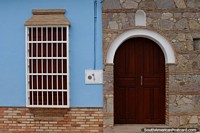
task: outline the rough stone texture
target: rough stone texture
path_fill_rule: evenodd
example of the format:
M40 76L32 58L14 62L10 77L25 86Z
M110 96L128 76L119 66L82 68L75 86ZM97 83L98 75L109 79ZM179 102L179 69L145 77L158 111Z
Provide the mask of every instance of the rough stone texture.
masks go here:
M154 24L155 29L156 28L158 28L164 30L169 30L173 29L173 27L174 23L168 20L161 20L157 22Z
M190 29L195 30L196 29L200 29L200 24L194 20L190 20L189 23Z
M140 0L120 0L121 3L123 8L132 8L137 9L138 5L138 2L140 2Z
M121 8L120 2L117 0L118 1L114 0L105 0L103 3L103 9L117 9Z
M198 0L186 0L187 6L191 8L199 8L200 6L200 1Z
M195 13L185 12L184 14L183 12L183 17L189 18L187 17L192 18L195 16Z
M154 1L152 0L147 0L149 1L144 1L140 2L139 7L142 9L155 9L156 7L156 5Z
M180 119L180 123L181 127L183 125L185 125L189 123L189 120L187 116L181 116Z
M169 19L173 17L173 14L168 12L169 13L163 13L161 18L164 19Z
M178 41L186 41L186 35L183 33L178 33L177 38Z
M119 26L117 22L115 21L110 21L109 24L110 29L115 29L115 30L119 29Z
M194 39L194 49L195 51L199 51L200 49L200 38L196 39ZM193 63L196 64L197 67L199 65L197 63Z
M114 112L113 95L113 64L108 64L105 66L104 75L104 79L103 77L104 81L104 127L109 127L113 126L113 118Z
M196 124L194 123L198 123L198 117L196 116L192 116L189 121L189 123Z
M114 95L113 90L114 86L113 71L113 64L106 64L106 58L108 50L112 42L120 35L125 32L129 30L138 29L146 29L154 31L158 33L167 39L172 46L174 50L175 54L176 62L175 64L167 64L166 67L166 124L172 127L198 127L200 124L200 58L200 0L115 0L118 6L118 7L113 8L113 4L111 7L105 7L111 10L108 10L103 7L103 53L105 69L104 72L104 117L105 121L104 123L104 127L113 127L113 116L114 112L113 107L113 101ZM146 14L147 26L139 27L141 26L135 26L135 14L138 9L142 9ZM104 0L103 3L107 2L112 0Z
M200 96L196 95L176 95L174 99L174 95L172 95L170 95L169 98L170 99L171 99L171 96L172 96L173 100L172 101L170 100L169 107L169 110L170 108L171 112L176 113L174 112L178 113L182 113L181 112L183 113L192 112L198 112L200 109L200 102L199 104L200 100L199 101L200 97Z
M179 19L181 20L177 21L175 25L177 29L181 30L188 29L188 22L186 18L182 18L184 19Z
M147 13L148 17L149 17L154 20L160 19L162 14L157 12L156 13L152 12L154 13Z
M173 0L155 0L156 2L157 7L160 8L175 8L175 5Z
M192 128L196 127L199 127L197 123L200 123L200 116L195 116L193 115L189 116L191 115L187 116L180 116L180 126L183 127L194 127Z
M186 8L186 5L184 0L174 0L177 7L180 8Z
M189 73L193 73L189 75L196 76L194 73L198 73L200 69L199 67L200 63L199 57L200 59L200 54L180 54L178 55L177 56L177 61L178 65L177 63L175 70L177 71L175 72L184 73L185 71L185 76L187 75L186 72Z
M180 118L177 116L170 116L169 119L169 124L170 122L169 126L172 127L179 127L180 125L179 124Z

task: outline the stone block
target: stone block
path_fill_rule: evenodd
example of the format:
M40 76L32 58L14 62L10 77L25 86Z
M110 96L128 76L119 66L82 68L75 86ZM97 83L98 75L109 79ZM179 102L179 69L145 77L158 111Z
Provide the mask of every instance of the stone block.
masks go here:
M113 125L113 117L107 117L109 118L104 118L103 124L105 125L103 126L108 126Z
M181 18L182 17L182 13L174 13L174 17L177 18Z
M127 13L129 21L129 23L131 27L135 26L135 13Z
M177 65L175 67L175 71L178 72L198 72L200 69L200 62L199 57L200 59L200 54L195 54L195 53L193 54L177 54Z
M132 8L137 9L138 7L138 2L142 1L140 0L121 0L122 7L128 9Z
M192 34L192 38L200 38L200 34L197 32L193 32Z
M174 0L175 3L178 8L186 8L186 5L184 0Z
M200 96L196 95L176 95L176 99L173 101L169 101L174 103L170 103L169 106L169 111L175 113L181 113L179 112L186 113L191 113L195 112L198 113L200 109L200 102L199 104L200 100L199 101L200 97Z
M161 20L156 23L154 23L154 27L157 28L159 28L163 30L169 30L173 29L174 23L168 20Z
M197 21L193 20L189 20L189 26L191 30L199 30L200 29L200 25Z
M102 16L103 21L102 19L102 25L103 29L107 29L108 28L108 24L109 20L110 19L108 14L103 13Z
M108 97L110 98L106 98L106 102L105 100L106 104L106 112L111 113L113 113L113 107L114 109L113 104L114 106L113 101L113 97ZM105 103L104 103L104 104L105 104Z
M191 8L199 8L200 6L200 1L198 0L186 0L186 5Z
M184 12L182 16L186 18L193 18L195 15L195 13L188 12Z
M104 0L103 3L103 9L120 9L121 7L119 0Z
M174 0L155 0L157 7L161 9L164 8L164 9L169 8L175 8Z
M176 36L177 40L182 41L186 41L186 37L184 33L178 33L177 38Z
M177 29L182 30L184 29L188 29L189 27L188 26L188 22L186 18L182 18L184 19L179 19L181 20L177 21L175 25Z
M188 124L189 123L189 119L188 116L180 116L180 126L183 126Z
M198 91L200 90L199 86L200 80L200 75L183 74L178 74L180 75L170 75L169 78L169 90L172 91Z
M147 17L149 17L154 20L156 19L160 19L162 14L160 13L147 13Z
M179 127L180 125L180 118L177 116L170 116L169 119L169 126L172 127Z
M147 0L149 1L144 1L140 2L139 7L142 9L155 9L156 7L156 5L154 1L152 0Z
M190 124L198 124L198 117L196 116L192 116L189 121Z
M113 30L115 30L119 29L119 26L117 22L115 21L110 21L109 24L109 28Z
M161 18L164 19L169 19L173 17L173 14L168 12L169 13L163 13Z

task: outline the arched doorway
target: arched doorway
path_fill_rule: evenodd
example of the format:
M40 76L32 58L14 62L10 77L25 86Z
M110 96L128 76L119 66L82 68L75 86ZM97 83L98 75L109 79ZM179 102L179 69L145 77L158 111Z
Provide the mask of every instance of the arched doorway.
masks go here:
M165 112L166 108L165 99L165 58L164 54L159 46L153 41L149 39L141 37L132 38L127 40L120 45L117 50L114 57L114 124L165 124Z

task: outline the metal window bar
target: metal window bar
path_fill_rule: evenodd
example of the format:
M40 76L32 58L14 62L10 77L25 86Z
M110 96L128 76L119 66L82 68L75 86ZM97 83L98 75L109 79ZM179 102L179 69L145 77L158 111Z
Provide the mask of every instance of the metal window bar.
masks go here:
M36 104L39 105L39 100L38 95L39 97L38 90L39 86L38 88L38 81L39 83L38 79L38 75L36 75L36 80L37 92L37 96L36 94L37 99ZM36 47L36 57L39 57L38 54L39 56L38 51L38 43L35 43ZM38 27L36 27L36 36L35 40L38 41ZM36 61L36 73L38 73L38 58Z
M63 57L63 43L61 43L61 57ZM62 91L62 105L64 105L64 93ZM64 39L63 34L63 28L62 26L61 36L62 36L61 40L63 41L64 40L63 37ZM61 72L63 73L63 60L62 58L61 67ZM63 74L62 76L62 82L61 80L62 85L61 89L63 90Z
M65 73L29 73L26 75L30 75L34 76L35 74L35 76L40 75L44 75L48 76L55 75L65 75L63 76L67 75L66 76L69 74Z
M69 107L69 80L68 76L69 69L68 64L68 52L67 53L67 57L64 57L64 49L65 52L69 50L68 45L68 27L60 26L55 27L49 26L51 27L26 27L26 49L27 65L27 77L26 81L27 87L27 106L34 107ZM61 76L61 87L59 90L59 76ZM42 52L45 50L43 46L46 46L46 55ZM61 59L61 71L58 63ZM67 68L64 68L63 69L64 64L62 63L66 63ZM64 81L64 76L67 76L67 81ZM65 88L64 83L67 82L67 89ZM46 66L46 72L44 69L44 62ZM49 103L49 97L51 100L51 106ZM51 66L51 70L48 70L50 64ZM66 33L66 37L64 37L64 32ZM50 33L48 33L48 29L50 29ZM64 73L65 69L66 69L67 73ZM59 52L59 48L61 48L60 53ZM44 76L47 78L44 80ZM44 40L44 35L46 37ZM48 50L50 46L50 51ZM31 81L31 86L29 85ZM45 88L43 87L45 83ZM31 94L31 99L29 98ZM45 29L46 33L44 34ZM51 79L48 77L51 76ZM35 79L36 83L34 84ZM61 35L59 38L59 34ZM50 84L51 82L51 86L49 86ZM62 101L58 100L62 99ZM50 36L47 35L50 34ZM40 37L40 39L37 38ZM66 40L63 39L66 38ZM43 61L46 60L46 62ZM54 84L55 81L55 86ZM45 97L44 95L45 92Z
M32 91L31 95L32 95L32 105L34 105L34 98L33 91ZM33 58L33 43L31 43L31 48L32 46L31 51L31 55ZM33 28L31 28L31 40L33 40ZM32 62L31 64L32 66L31 65L32 71L33 74L33 59L31 60ZM33 87L33 75L32 77L32 90L35 89Z
M46 43L46 57L50 56L49 55L48 50L48 43ZM48 73L48 59L46 59L46 73ZM47 87L46 89L47 91L49 86L48 81L48 77L50 76L46 76L46 77L47 82L46 80ZM48 40L48 27L46 27L46 40ZM47 93L47 105L49 105L49 101L48 98L49 100L48 92Z
M26 101L26 105L30 105L30 91L27 91L26 94L26 99L29 99ZM29 68L30 70L30 64L28 59L26 59L26 73L29 73L30 72ZM27 74L26 77L26 85L30 90L30 78ZM29 55L30 49L29 47L31 46L27 45L25 46L26 50L26 57L30 56ZM26 43L29 38L29 34L30 34L27 28L25 30Z
M52 77L51 80L52 86L51 90L52 88L52 105L54 105L54 101L53 88L54 90L53 86L54 88L53 83L53 75L50 77ZM53 27L51 27L51 41L53 41ZM53 45L51 42L51 55L53 58ZM53 73L53 59L51 59L51 70L52 68L51 72Z
M66 70L67 74L67 100L66 98L67 102L67 106L71 106L70 105L69 99L70 100L69 96L70 92L69 79L69 28L67 25L66 30L66 43L67 47L66 45L67 58L67 62L66 60L67 66L66 64L67 68L67 72Z
M59 105L59 100L58 96L59 98L58 91L58 75L56 75L56 79L57 85L56 83L57 87L56 85L57 91L57 105ZM60 40L58 38L58 27L56 27L56 41ZM56 57L58 57L58 43L56 43ZM58 59L56 59L56 73L58 73Z
M43 76L42 77L41 75L42 79L41 85L42 83L41 87L42 85L42 105L44 105L44 96L43 98L44 93L43 92L44 92L43 88L44 90L44 86L43 81L44 83L43 79L44 81ZM40 43L41 49L41 57L43 57L43 43ZM43 59L41 59L41 73L44 73L43 68ZM41 29L41 41L43 41L43 28L39 28Z
M67 57L27 57L27 59L67 59Z

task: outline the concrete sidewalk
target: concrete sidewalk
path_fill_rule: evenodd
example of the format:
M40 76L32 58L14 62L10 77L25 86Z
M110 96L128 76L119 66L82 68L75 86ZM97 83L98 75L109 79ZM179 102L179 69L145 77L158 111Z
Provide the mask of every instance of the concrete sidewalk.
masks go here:
M104 133L145 133L141 131L143 128L172 128L164 124L124 124L126 125L122 124L118 124L120 125L115 125L114 127L110 128L106 128L104 131ZM186 133L200 133L199 131L197 132L183 132ZM156 133L172 133L170 132L155 132ZM182 132L173 132L176 133L184 133ZM151 132L145 132L147 133L151 133ZM152 133L155 133L153 132Z
M146 124L132 124L128 125L130 124L126 124L124 125L116 125L112 128L106 128L104 131L104 133L142 133L141 129L146 128L153 128L151 127L156 128L167 128L169 127L163 124L150 124L152 125Z

